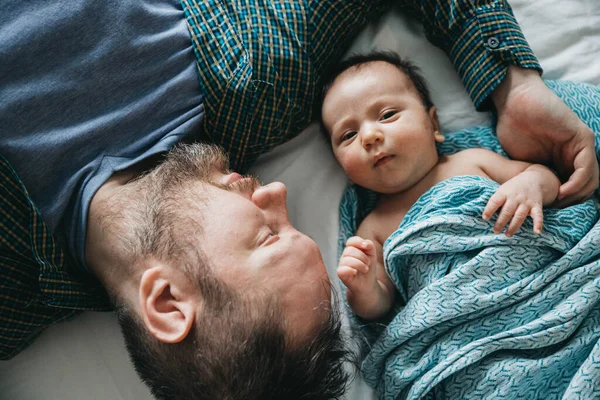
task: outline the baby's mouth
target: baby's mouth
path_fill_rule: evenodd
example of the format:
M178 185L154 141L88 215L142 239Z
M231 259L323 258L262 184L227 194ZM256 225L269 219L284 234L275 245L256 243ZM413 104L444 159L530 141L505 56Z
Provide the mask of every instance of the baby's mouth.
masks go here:
M377 159L374 165L376 168L386 164L387 163L395 156L392 155L384 155L380 157L377 157Z

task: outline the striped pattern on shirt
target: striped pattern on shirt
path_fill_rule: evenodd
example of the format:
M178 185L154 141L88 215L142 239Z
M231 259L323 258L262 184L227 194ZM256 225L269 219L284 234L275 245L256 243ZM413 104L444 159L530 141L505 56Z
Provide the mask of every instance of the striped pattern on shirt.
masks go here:
M106 298L99 294L93 285L89 286L68 273L68 264L61 249L57 246L41 216L15 172L5 159L0 154L0 359L10 359L35 339L43 329L53 323L73 317L83 310L109 310Z

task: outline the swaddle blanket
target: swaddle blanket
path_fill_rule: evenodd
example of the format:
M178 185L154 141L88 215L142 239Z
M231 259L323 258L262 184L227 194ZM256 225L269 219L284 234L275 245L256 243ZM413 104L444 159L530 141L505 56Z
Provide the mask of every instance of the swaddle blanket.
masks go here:
M434 186L413 205L398 228L383 245L386 270L398 290L398 304L386 319L379 324L354 319L359 334L366 342L362 371L367 382L376 389L379 397L386 399L427 399L600 398L600 232L598 195L584 203L560 210L550 209L544 211L544 228L541 235L535 235L529 219L513 238L492 233L493 222L484 221L481 216L486 203L498 187L497 183L482 177L464 176L449 179ZM549 86L562 97L597 134L596 148L600 148L600 92L598 88L580 84L548 82ZM372 206L373 197L351 187L342 199L340 249ZM491 128L475 128L449 135L439 151L446 154L476 146L502 152Z

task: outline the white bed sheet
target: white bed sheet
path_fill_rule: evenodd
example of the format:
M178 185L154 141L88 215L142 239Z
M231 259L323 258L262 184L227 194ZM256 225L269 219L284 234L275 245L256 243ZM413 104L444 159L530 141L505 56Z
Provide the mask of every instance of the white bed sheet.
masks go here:
M139 380L128 359L115 317L109 313L86 313L77 319L51 327L31 346L11 361L0 362L0 399L23 400L37 400L112 399L116 400L151 399L149 392ZM297 138L260 158L254 170L264 182L279 180L287 184L290 218L297 227L314 238L321 248L330 275L335 279L338 212L338 205L346 183L344 175L331 156L328 146L316 125L312 125ZM545 71L544 79L566 79L600 85L600 8L597 0L513 0L511 4L524 33ZM426 41L419 24L394 12L387 16L380 24L369 27L355 42L352 51L368 51L376 48L393 50L414 60L422 69L430 84L434 102L437 106L443 132L488 122L488 114L476 113L446 55ZM359 400L374 398L370 390L358 377L352 385L347 398Z

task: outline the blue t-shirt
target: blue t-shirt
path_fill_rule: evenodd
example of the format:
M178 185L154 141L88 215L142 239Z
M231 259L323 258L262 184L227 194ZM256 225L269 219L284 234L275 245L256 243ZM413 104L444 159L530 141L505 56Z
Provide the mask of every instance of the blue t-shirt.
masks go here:
M204 114L203 97L200 91L192 45L179 0L69 0L41 1L3 0L0 5L0 151L15 168L45 220L59 241L64 243L79 266L84 266L84 247L88 207L92 197L101 185L115 172L171 147L184 136L197 134Z

